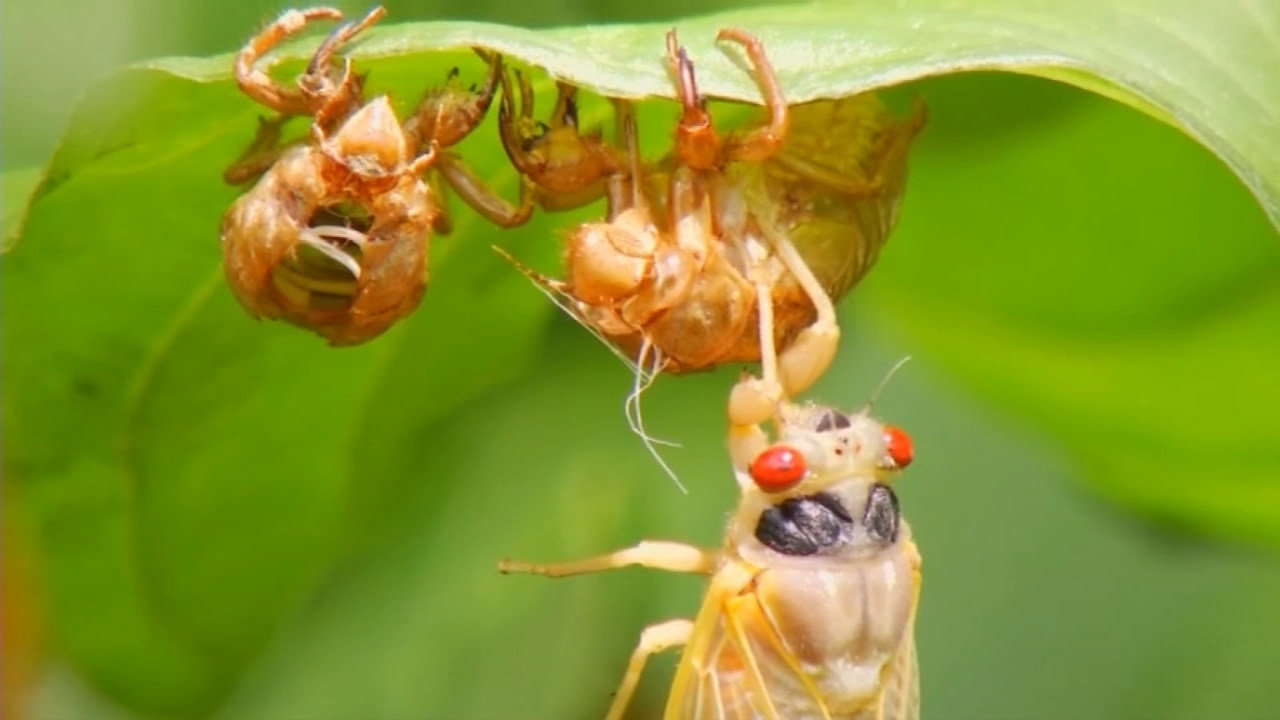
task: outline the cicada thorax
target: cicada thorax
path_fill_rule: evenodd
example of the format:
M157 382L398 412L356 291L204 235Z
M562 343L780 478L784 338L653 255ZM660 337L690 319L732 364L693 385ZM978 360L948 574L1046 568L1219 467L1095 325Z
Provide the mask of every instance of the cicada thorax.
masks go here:
M880 701L884 674L909 640L916 590L917 560L907 524L898 515L896 499L887 485L855 481L812 495L792 497L758 516L750 534L736 546L736 560L756 568L749 591L768 624L743 625L753 633L770 634L751 641L776 667L766 682L780 717L806 717L822 706L834 717L855 717ZM767 647L782 649L766 655Z

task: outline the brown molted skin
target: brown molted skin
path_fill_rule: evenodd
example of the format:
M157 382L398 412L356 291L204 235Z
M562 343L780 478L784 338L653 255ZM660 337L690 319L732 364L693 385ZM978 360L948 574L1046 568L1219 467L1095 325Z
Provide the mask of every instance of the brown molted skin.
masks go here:
M334 58L339 47L386 14L377 6L361 19L339 26L321 43L295 89L277 83L255 64L277 43L315 19L342 20L342 13L330 7L287 11L252 39L236 58L235 69L238 85L249 97L281 114L262 122L257 139L223 177L235 185L261 175L255 186L235 201L223 218L221 233L227 281L241 304L256 318L280 319L317 333L336 346L361 344L378 336L417 307L425 291L430 233L447 231L448 223L440 197L423 175L438 171L459 196L484 216L501 225L519 222L520 212L491 192L447 148L465 137L484 119L502 73L501 58L479 51L490 67L484 88L461 89L454 69L445 87L428 91L402 125L386 95L363 101L364 77L352 71L350 60ZM292 116L311 116L310 137L280 148L281 125Z
M776 231L789 236L832 300L839 300L870 270L896 222L905 187L908 146L925 122L922 108L905 121L895 119L875 96L866 94L835 101L821 101L790 107L792 127L778 154L762 162L736 162L707 178L716 234L710 245L711 251L686 296L674 308L622 333L605 333L607 338L634 358L646 336L668 359L664 371L680 373L710 369L719 364L760 361L756 298L748 281L744 239L761 236L760 224L771 220ZM791 274L770 262L776 346L783 349L815 319L815 307ZM673 156L645 176L648 197L654 202L654 215L666 237L676 221L667 199L682 182ZM576 299L590 306L599 301L572 292ZM747 127L759 127L762 118Z
M922 105L907 120L896 119L873 94L787 106L758 39L739 30L724 30L719 37L744 46L765 99L765 110L742 128L719 138L697 89L692 63L671 32L666 50L682 107L672 152L651 166L640 161L630 106L617 101L625 168L609 175L605 193L609 209L604 220L579 226L567 234L564 283L528 273L546 288L565 295L576 318L636 361L674 374L710 369L720 364L760 362L760 296L770 297L775 348L781 352L819 319L813 292L806 291L776 248L779 238L788 241L832 301L842 298L871 268L895 223L904 190L909 146L925 122ZM563 143L566 155L592 171L605 169L590 162L591 153L569 142L576 126L553 119L554 128L525 144L549 152L541 143ZM520 135L503 138L518 168L539 180L528 151L523 159L513 148ZM567 96L562 85L559 109Z
M534 121L534 94L529 77L516 72L520 95L518 109L510 74L504 71L501 81L503 90L498 120L501 141L508 158L523 178L521 205L528 212L535 205L551 211L572 210L604 197L608 178L622 170L625 163L620 154L604 140L599 128L584 133L578 128L577 87L557 81L557 100L547 123Z
M418 306L425 291L427 242L440 205L428 185L408 168L408 143L384 97L362 108L323 148L311 145L291 148L256 186L233 204L223 221L225 268L229 283L241 303L257 318L279 319L316 332L335 345L353 345L371 340ZM297 303L281 292L272 277L277 265L297 252L298 236L321 208L336 206L347 202L362 208L372 221L361 261L362 273L348 308L339 310L318 309Z

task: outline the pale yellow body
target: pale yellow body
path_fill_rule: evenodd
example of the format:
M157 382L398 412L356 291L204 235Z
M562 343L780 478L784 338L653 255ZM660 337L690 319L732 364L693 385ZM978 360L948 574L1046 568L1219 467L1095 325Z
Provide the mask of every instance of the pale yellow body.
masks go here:
M664 720L919 720L919 687L913 630L921 583L921 559L889 485L899 469L888 458L885 427L863 412L845 416L818 405L783 405L781 434L775 445L758 443L760 436L740 431L731 436L731 450L742 497L727 530L724 547L716 552L671 542L649 541L601 557L552 565L503 562L500 569L559 577L633 565L712 576L697 618L671 620L645 628L606 719L622 719L649 655L671 648L685 646L669 695ZM755 485L742 459L781 445L803 455L807 472L803 480L785 491L767 493ZM798 550L775 539L780 535L808 548ZM826 512L826 523L810 522L815 513Z

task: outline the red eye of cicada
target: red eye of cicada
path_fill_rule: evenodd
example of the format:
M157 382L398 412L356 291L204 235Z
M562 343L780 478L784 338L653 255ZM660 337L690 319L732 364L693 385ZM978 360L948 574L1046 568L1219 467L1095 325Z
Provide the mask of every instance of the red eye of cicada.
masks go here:
M894 468L901 469L909 465L913 459L913 446L910 436L904 431L898 427L886 425L883 430L886 453Z
M788 489L799 483L807 473L807 464L803 455L797 449L784 445L775 445L761 452L750 465L749 471L752 478L760 489L766 492L780 492Z

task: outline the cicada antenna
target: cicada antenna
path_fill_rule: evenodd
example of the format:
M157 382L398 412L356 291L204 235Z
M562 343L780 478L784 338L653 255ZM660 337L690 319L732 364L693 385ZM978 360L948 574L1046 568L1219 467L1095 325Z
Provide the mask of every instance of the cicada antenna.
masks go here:
M864 413L870 413L881 394L889 382L897 372L901 368L913 357L908 355L903 357L890 368L872 393L864 409Z

